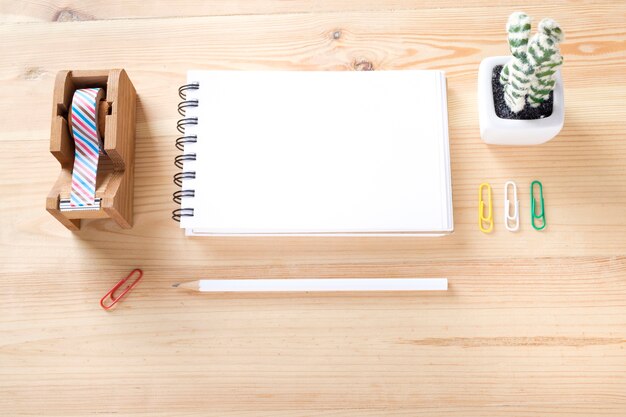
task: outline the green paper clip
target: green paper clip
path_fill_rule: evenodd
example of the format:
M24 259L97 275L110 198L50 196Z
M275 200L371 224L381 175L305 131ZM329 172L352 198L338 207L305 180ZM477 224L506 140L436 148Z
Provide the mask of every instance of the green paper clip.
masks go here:
M531 223L533 228L538 231L542 230L546 227L546 223L544 207L544 202L543 191L541 182L536 180L531 183L530 187L531 205ZM539 213L537 213L536 206L536 200L534 194L535 184L538 185L540 202L540 206ZM541 225L539 226L536 225L536 220L541 219Z

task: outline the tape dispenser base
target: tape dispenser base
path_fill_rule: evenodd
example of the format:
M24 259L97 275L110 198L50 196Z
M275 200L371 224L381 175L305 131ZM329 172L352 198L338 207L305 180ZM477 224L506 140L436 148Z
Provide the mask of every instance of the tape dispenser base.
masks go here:
M53 109L50 142L50 152L61 164L61 172L46 199L46 210L71 231L80 231L81 219L113 219L121 228L130 229L133 223L134 156L135 150L136 91L124 69L102 70L60 71L56 77L53 95ZM96 109L98 130L103 140L103 145L98 162L95 189L95 200L98 204L91 209L72 208L69 203L75 154L75 146L71 131L70 115L72 98L76 90L84 88L100 88L104 90L104 99L99 102Z

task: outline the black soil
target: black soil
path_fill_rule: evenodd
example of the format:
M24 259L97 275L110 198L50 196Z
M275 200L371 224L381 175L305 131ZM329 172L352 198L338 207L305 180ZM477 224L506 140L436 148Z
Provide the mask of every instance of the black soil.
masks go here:
M496 115L500 118L507 119L530 120L544 118L549 116L552 114L553 106L553 92L551 92L547 100L544 101L540 106L535 108L531 107L527 104L522 111L515 113L512 112L505 103L503 86L500 84L499 79L503 66L494 66L492 73L492 90Z

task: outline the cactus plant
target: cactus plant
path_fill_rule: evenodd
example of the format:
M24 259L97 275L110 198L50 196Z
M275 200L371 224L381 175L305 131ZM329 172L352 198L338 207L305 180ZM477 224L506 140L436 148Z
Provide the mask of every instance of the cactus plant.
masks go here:
M528 60L527 50L531 26L531 21L528 15L522 12L516 12L510 15L506 27L508 35L508 41L512 56L511 60L504 66L501 73L500 80L504 87L505 102L510 109L516 113L524 109L526 96L530 87L532 68Z
M563 61L559 48L559 44L563 39L563 33L558 24L552 19L544 19L539 23L538 32L529 39L531 27L531 18L523 12L515 12L510 15L506 25L509 46L511 51L512 57L503 68L499 79L504 88L504 101L512 112L517 113L524 109L527 102L532 107L537 107L547 99L554 87L556 71Z
M559 48L559 44L563 39L563 33L557 23L551 19L543 19L539 24L538 29L538 33L533 36L528 45L528 57L529 61L534 68L534 72L531 78L531 83L528 94L528 102L531 107L537 107L548 98L555 85L555 75L558 68L562 64L563 60Z

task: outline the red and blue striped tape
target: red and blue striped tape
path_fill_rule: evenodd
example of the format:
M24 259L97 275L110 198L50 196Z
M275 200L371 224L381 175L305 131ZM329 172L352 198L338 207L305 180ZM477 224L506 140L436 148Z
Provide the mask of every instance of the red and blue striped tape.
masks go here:
M100 88L76 89L72 101L72 118L71 123L75 146L75 156L72 174L72 183L70 197L70 207L77 207L94 206L95 199L96 180L100 149L100 142L97 129L97 98Z

